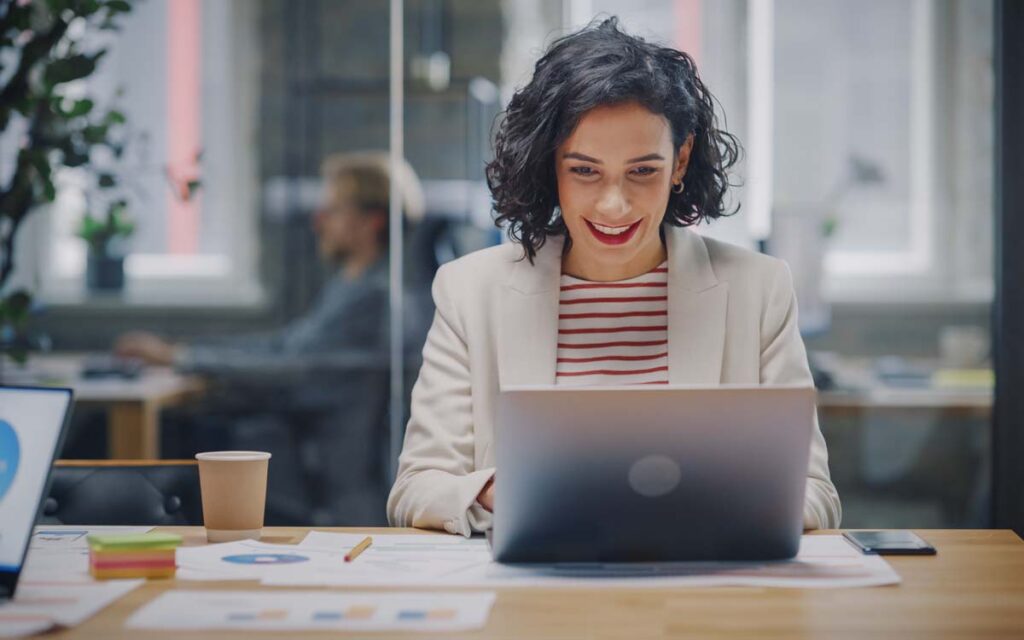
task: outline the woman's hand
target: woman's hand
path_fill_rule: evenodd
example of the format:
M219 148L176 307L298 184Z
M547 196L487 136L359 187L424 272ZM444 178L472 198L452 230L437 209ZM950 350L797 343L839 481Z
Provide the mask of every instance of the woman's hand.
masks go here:
M477 502L485 509L489 512L493 512L494 490L494 478L492 477L483 488L477 496Z

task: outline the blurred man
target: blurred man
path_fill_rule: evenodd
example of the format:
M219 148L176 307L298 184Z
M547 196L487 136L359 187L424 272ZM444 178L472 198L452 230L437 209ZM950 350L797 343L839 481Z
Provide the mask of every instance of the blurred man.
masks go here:
M170 342L146 332L123 335L115 344L115 354L201 373L216 381L206 402L165 431L164 453L190 458L195 451L221 449L255 449L273 452L275 469L268 479L267 523L386 524L384 505L389 483L383 462L387 439L384 418L387 405L389 332L388 221L390 172L386 153L369 152L329 156L322 166L324 184L321 202L312 220L320 257L333 271L310 310L278 331L262 335L229 336L187 344ZM406 220L421 219L424 207L421 185L409 165L403 165L398 184ZM408 308L402 320L413 316Z
M387 154L378 152L330 155L322 165L324 187L321 205L314 214L313 223L321 259L336 270L336 275L329 279L310 311L278 331L263 335L235 336L192 344L173 343L151 333L135 332L120 336L113 350L117 356L138 358L148 363L170 365L189 370L217 369L223 366L258 366L259 359L352 351L386 352L388 344L388 236L389 168ZM405 216L413 221L422 218L424 207L421 185L411 167L405 164L398 179Z

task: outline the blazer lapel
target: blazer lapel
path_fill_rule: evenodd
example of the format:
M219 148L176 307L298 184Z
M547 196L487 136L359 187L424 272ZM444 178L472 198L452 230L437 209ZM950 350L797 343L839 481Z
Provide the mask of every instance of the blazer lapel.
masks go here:
M728 283L718 281L712 269L707 247L699 234L687 228L666 227L666 236L669 272L668 279L668 338L669 380L671 384L720 384L724 349L728 292Z
M511 274L505 285L500 305L499 364L499 385L503 388L510 385L550 385L555 384L559 295L562 249L565 241L560 238L550 238L537 253L534 264L525 259L514 263Z

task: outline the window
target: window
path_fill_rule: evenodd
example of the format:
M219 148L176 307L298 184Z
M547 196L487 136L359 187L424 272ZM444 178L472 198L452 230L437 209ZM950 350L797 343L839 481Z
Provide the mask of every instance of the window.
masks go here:
M202 2L198 0L152 0L136 3L96 74L86 80L90 93L113 102L127 115L132 134L122 173L129 186L129 211L137 222L125 263L126 283L124 303L253 304L261 298L256 276L255 236L257 199L252 128L258 102L254 76L258 71L252 43L258 4L246 2ZM43 300L75 303L84 301L85 243L74 235L79 221L91 205L83 188L84 176L74 169L61 173L57 200L43 217L38 272ZM193 177L202 183L194 198L182 199L181 192Z
M868 0L863 2L774 0L774 170L772 210L775 218L793 216L813 219L802 227L802 243L818 237L825 250L825 298L838 301L940 301L987 302L991 296L992 141L991 46L991 3L979 2L935 3L928 0ZM968 234L972 250L963 250L962 234Z

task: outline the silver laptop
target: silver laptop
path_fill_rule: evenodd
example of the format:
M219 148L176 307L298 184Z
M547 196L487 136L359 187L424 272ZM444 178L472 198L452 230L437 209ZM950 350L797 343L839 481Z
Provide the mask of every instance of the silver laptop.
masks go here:
M816 394L810 386L632 387L520 387L504 389L499 395L495 431L496 474L492 550L499 562L576 562L762 560L792 558L798 551Z
M62 444L72 406L72 392L68 389L0 386L0 602L12 598L22 569L34 526L47 492L53 461Z

